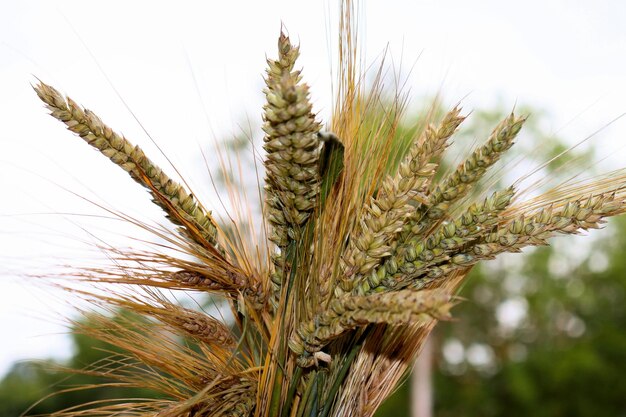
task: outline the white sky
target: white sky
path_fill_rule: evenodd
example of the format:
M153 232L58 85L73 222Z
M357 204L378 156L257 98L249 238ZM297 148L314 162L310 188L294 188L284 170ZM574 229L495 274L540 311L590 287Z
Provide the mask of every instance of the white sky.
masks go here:
M282 21L293 38L300 41L305 80L311 85L315 107L323 117L330 111L330 54L329 16L336 16L335 2L255 1L26 1L0 0L0 187L4 191L0 204L0 333L6 342L0 345L0 375L15 359L70 355L59 317L69 310L60 296L15 276L72 258L85 247L80 240L94 240L78 226L89 222L81 217L32 213L95 213L91 206L61 189L59 185L139 217L158 220L159 216L144 193L121 172L48 117L29 85L38 77L98 113L104 121L163 161L107 81L107 76L136 115L205 201L213 201L198 149L234 132L249 119L253 127L259 126L265 56L275 56L276 38ZM614 1L527 1L523 2L442 0L438 1L368 1L365 8L364 40L367 56L374 60L389 42L394 63L402 61L405 75L416 61L408 83L416 96L433 95L441 86L449 104L462 99L466 109L529 104L550 112L548 130L576 142L626 111L626 3ZM626 146L626 121L620 121L602 132L615 149ZM110 223L100 228L116 229ZM624 160L622 151L615 158Z

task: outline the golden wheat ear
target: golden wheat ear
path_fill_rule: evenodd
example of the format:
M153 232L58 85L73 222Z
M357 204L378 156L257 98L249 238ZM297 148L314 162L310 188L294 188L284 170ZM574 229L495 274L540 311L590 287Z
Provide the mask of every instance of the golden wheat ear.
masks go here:
M181 227L180 232L221 258L223 251L218 243L217 226L210 212L205 211L185 188L171 179L145 155L143 151L107 126L92 112L79 106L68 97L63 97L57 90L42 81L33 87L40 99L44 102L54 118L66 124L68 129L75 133L127 172L137 182L149 190L153 197L153 201L163 209L170 220Z

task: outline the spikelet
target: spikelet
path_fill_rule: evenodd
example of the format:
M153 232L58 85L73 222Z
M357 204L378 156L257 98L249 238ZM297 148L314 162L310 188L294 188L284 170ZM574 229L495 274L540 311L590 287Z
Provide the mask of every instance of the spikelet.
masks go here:
M34 88L39 97L47 106L52 116L66 124L69 130L77 134L89 144L95 148L117 165L129 173L132 178L151 192L154 202L162 208L173 223L182 226L180 230L202 246L215 250L218 246L217 237L217 227L210 213L203 210L196 202L193 196L179 184L169 178L162 170L146 157L143 151L137 146L133 146L130 142L107 126L92 112L79 106L69 98L64 98L59 92L49 85L40 82Z

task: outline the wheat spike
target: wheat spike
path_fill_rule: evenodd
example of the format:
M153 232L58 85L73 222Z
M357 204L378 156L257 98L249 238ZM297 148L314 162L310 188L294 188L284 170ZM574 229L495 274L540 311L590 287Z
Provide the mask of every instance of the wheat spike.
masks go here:
M311 366L315 363L316 357L311 355L319 351L331 341L353 329L375 323L384 323L394 325L413 323L419 323L426 324L435 318L439 320L448 318L451 305L451 296L441 291L423 291L403 290L390 294L377 294L366 296L348 296L333 300L327 309L317 315L311 320L302 324L291 338L289 345L294 353L301 355L298 362L300 366Z
M503 252L516 252L525 246L534 245L547 245L546 240L558 233L563 234L576 234L583 230L598 228L602 225L607 217L618 215L626 211L624 196L618 197L613 193L607 193L569 201L561 207L556 208L552 207L542 208L535 213L521 214L516 218L498 227L475 244L466 254L481 259L487 259Z
M155 311L151 314L157 318L176 328L180 329L190 337L210 345L218 344L224 347L234 348L235 341L231 332L223 323L205 314L176 306L175 310Z
M398 188L406 192L411 192L415 196L426 192L437 169L438 165L437 160L445 150L451 137L466 118L460 115L461 109L456 107L447 113L437 127L431 124L428 125L420 137L413 145L405 158L400 165L397 173L392 179L398 182ZM417 199L415 199L417 204L423 203L421 196Z
M415 242L421 239L431 226L444 216L452 205L465 196L484 174L488 168L497 162L500 158L514 143L516 137L527 117L517 117L512 113L494 129L486 143L471 154L469 158L459 165L455 171L442 180L440 184L436 186L430 195L428 203L418 209L410 218L404 230L404 241L410 241Z
M89 144L95 148L117 165L129 173L132 178L151 192L154 202L164 210L171 221L182 227L181 231L202 245L211 248L219 248L217 240L217 227L210 213L203 210L195 201L194 197L179 184L172 180L146 156L138 146L134 146L127 140L116 133L102 122L93 112L82 108L69 98L64 98L59 92L49 85L40 82L34 88L39 97L46 105L51 112L52 116L66 124L69 130L77 134Z
M282 252L271 257L276 268L272 279L274 295L271 299L275 306L278 293L282 284L285 265L285 253L287 245L298 238L302 227L314 209L319 191L319 180L318 166L320 143L318 136L320 125L315 119L309 99L308 86L300 82L300 71L292 70L299 55L299 48L292 45L288 37L281 32L278 43L279 60L268 60L265 94L267 101L264 107L264 149L268 152L265 160L266 174L266 217L271 226L270 240L280 247Z
M365 294L370 292L383 291L405 287L436 265L448 260L461 248L490 231L499 221L499 216L509 205L514 195L514 188L509 188L502 191L496 192L482 202L473 204L465 210L462 214L452 221L444 223L425 240L415 241L400 248L382 265L366 276L361 277L359 284L354 290L355 294Z
M548 245L546 240L558 234L576 234L581 231L600 227L605 218L626 212L626 200L622 197L617 199L613 192L567 202L564 206L559 208L547 207L532 213L521 214L516 218L501 225L469 246L467 250L458 252L446 261L438 265L431 265L427 271L422 271L422 278L413 282L412 288L421 288L427 285L434 279L448 275L457 270L473 265L482 260L491 259L499 254L507 252L520 252L524 247L529 246Z
M445 150L447 142L464 119L458 107L447 113L438 127L429 125L415 142L407 155L401 163L397 174L386 177L376 197L371 199L365 210L347 250L343 258L345 275L336 291L337 296L353 290L355 275L363 276L368 274L386 257L393 253L392 243L405 224L405 218L416 210L409 202L426 203L425 192L438 164L430 162Z

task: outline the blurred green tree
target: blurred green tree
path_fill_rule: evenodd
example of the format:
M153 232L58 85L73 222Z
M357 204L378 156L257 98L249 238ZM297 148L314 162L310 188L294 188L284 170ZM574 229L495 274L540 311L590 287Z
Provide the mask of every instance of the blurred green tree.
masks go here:
M28 410L27 415L47 414L95 401L103 401L124 398L154 398L154 394L146 390L129 387L106 386L102 384L114 382L88 374L89 368L103 361L114 360L119 352L109 344L91 338L76 332L71 332L75 353L66 365L49 360L41 361L27 361L16 363L0 383L0 417L18 417ZM83 373L70 373L65 371L70 368L88 371ZM84 320L90 320L88 315ZM124 313L118 313L121 317Z
M588 247L572 246L565 238L558 249L540 248L516 260L504 259L497 268L478 268L462 294L469 299L455 311L459 321L441 326L437 336L441 351L437 363L435 415L443 417L469 415L496 416L613 416L626 415L626 380L622 377L626 371L626 261L623 256L626 245L626 222L619 218L612 226L612 233L588 240Z

